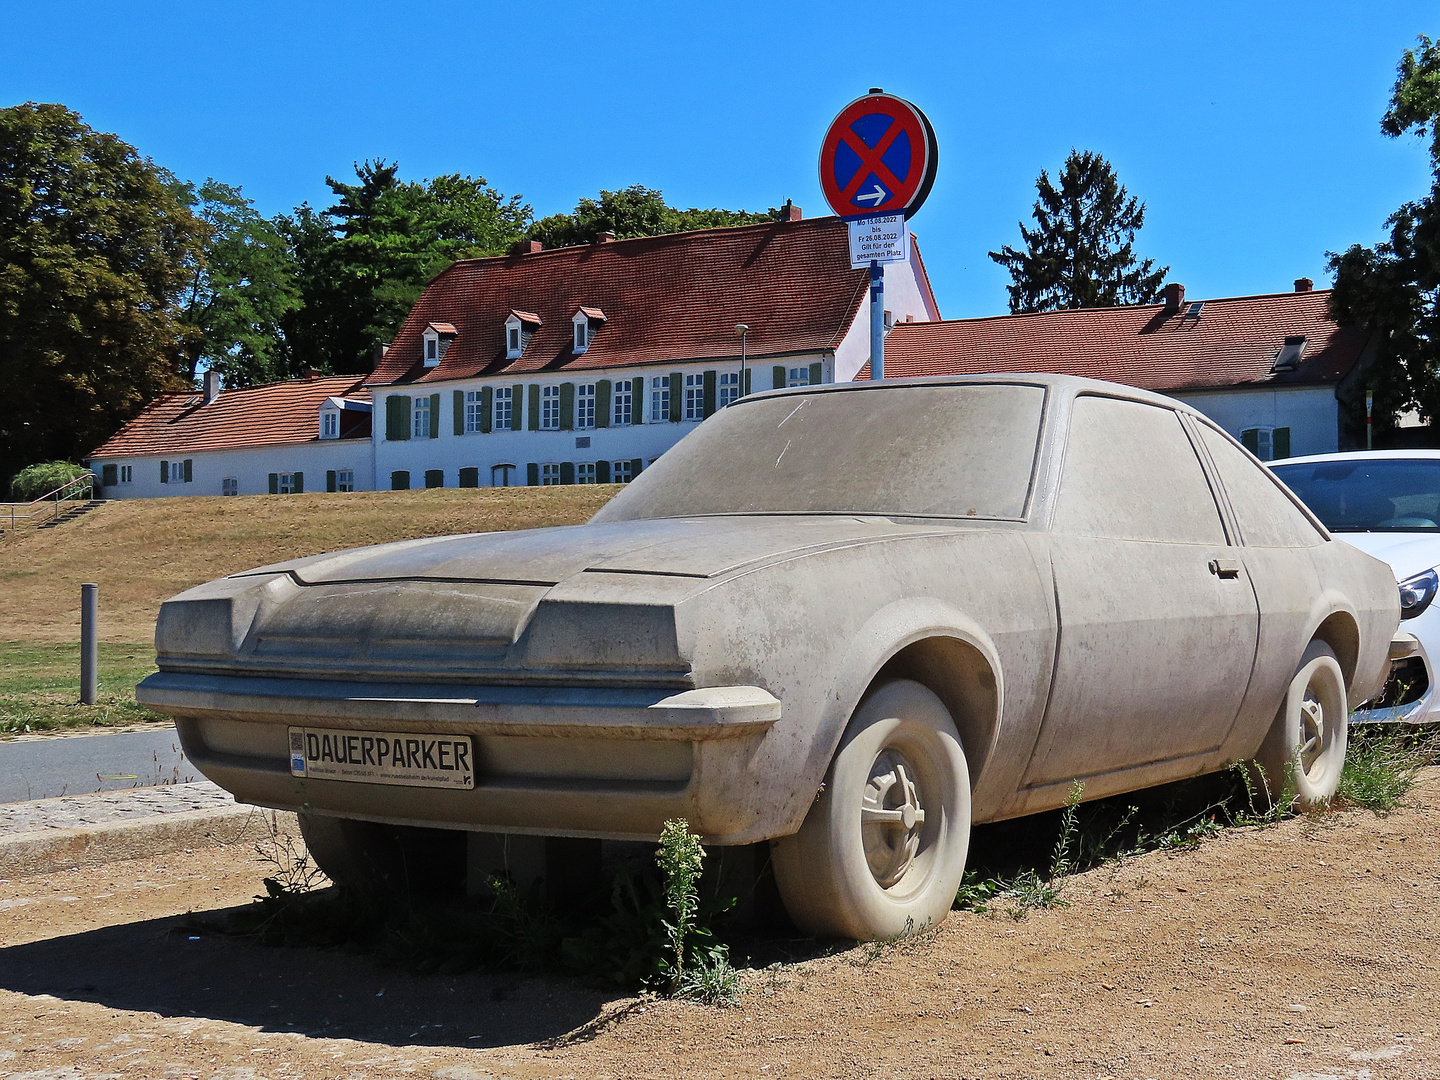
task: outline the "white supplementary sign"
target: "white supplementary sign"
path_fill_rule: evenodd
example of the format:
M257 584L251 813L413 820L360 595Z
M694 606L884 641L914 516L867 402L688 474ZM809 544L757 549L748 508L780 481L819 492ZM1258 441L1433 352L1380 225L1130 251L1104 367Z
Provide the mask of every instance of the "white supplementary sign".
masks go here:
M903 212L849 221L849 240L851 269L868 268L872 262L891 263L907 261L909 256L909 231Z
M289 731L291 774L299 777L421 787L443 787L473 789L475 775L472 743L468 736L440 735L433 733L379 732L291 727Z

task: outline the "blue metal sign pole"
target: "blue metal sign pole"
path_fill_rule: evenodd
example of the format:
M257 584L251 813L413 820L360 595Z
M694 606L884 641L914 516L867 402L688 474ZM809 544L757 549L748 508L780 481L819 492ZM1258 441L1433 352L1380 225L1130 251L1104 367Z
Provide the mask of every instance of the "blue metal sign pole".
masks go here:
M884 380L884 271L883 264L872 260L870 267L870 341L871 381Z

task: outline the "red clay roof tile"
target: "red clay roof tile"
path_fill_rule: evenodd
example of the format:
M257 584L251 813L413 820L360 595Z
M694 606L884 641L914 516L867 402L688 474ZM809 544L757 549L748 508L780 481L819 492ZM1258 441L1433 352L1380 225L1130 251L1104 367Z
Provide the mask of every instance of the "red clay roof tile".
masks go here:
M898 323L885 343L885 375L893 378L1005 372L1060 373L1093 377L1162 392L1256 386L1336 383L1353 369L1368 340L1364 331L1337 325L1328 314L1328 290L1207 300L1198 321L1157 304L920 323ZM1290 335L1303 335L1308 339L1302 360L1294 371L1272 372L1276 355ZM869 378L868 362L856 378Z
M318 440L319 407L329 396L369 400L370 393L355 374L286 381L262 386L223 391L216 400L205 406L202 394L191 392L162 394L106 442L91 452L91 457L114 457L226 450Z

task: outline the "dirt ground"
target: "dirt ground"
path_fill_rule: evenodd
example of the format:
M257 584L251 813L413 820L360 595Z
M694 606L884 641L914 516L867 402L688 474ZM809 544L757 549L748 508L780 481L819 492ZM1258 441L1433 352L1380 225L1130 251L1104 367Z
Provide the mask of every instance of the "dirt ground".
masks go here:
M151 641L160 602L184 589L237 571L292 558L363 545L448 534L577 524L586 520L619 490L618 486L573 486L541 488L445 489L239 497L194 497L113 501L53 530L23 529L0 535L0 591L6 602L0 617L0 641L42 643L78 641L80 583L98 582L102 640L125 643Z
M187 931L181 916L246 903L266 870L249 848L220 848L0 883L0 1075L31 1080L87 1080L111 1076L224 1078L436 1077L440 1080L560 1077L1114 1078L1211 1077L1293 1080L1396 1080L1440 1077L1440 979L1435 922L1440 885L1440 769L1428 769L1406 807L1383 819L1361 810L1225 832L1194 850L1148 855L1068 879L1062 894L1069 906L1033 913L1024 921L954 912L938 934L890 945L808 949L808 959L747 973L738 1008L721 1008L616 994L567 979L486 974L415 978L347 953L273 948Z

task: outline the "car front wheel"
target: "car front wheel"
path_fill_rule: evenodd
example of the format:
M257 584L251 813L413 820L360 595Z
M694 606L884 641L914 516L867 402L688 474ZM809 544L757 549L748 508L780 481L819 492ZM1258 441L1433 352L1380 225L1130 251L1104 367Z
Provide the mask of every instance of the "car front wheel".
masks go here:
M1316 808L1328 802L1337 792L1348 745L1348 707L1343 673L1334 652L1326 642L1316 640L1308 646L1270 730L1256 758L1272 803L1288 798L1301 810Z
M775 875L785 907L798 927L811 934L871 940L897 937L939 924L949 911L965 868L971 824L971 796L968 766L953 720L937 696L917 682L899 680L884 685L863 703L852 718L821 791L797 834L775 841L773 857Z

